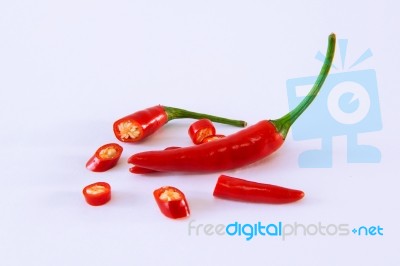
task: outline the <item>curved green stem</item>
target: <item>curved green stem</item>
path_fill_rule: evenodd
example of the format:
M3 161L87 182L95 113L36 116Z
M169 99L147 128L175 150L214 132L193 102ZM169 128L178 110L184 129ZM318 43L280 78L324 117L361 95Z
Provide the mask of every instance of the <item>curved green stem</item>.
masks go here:
M245 127L247 124L247 122L240 120L236 120L207 114L194 112L178 108L173 107L163 106L163 107L166 112L168 116L168 121L175 119L187 118L198 119L204 119L202 118L208 119L214 122L240 127Z
M310 91L306 96L300 103L299 105L287 114L280 118L275 120L270 120L285 139L291 126L304 111L305 111L315 98L320 90L328 74L331 67L335 51L336 37L333 32L329 37L328 42L328 46L326 55L324 63L322 67L315 83Z

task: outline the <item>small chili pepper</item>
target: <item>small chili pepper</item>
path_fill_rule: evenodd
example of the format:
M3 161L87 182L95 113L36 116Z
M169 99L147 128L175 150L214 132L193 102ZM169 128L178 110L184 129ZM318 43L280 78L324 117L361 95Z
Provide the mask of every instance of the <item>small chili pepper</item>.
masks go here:
M304 192L302 191L278 186L269 184L265 184L246 180L228 176L222 174L218 179L213 194L216 197L233 200L249 202L262 203L273 203L277 204L282 203L289 203L297 201L304 197Z
M216 130L212 122L208 119L201 119L191 124L188 130L188 133L194 144L201 144L204 139L205 138L212 135L215 135L216 131Z
M202 144L206 143L220 139L225 138L226 136L221 134L217 134L215 135L211 135L203 139L201 143Z
M247 123L241 120L234 120L216 116L194 112L177 108L158 105L158 106L151 107L134 113L118 120L113 125L113 131L118 140L125 142L137 142L147 137L155 132L168 122L175 119L187 118L200 119L206 118L212 121L225 124L241 127L245 127Z
M87 203L93 206L98 206L103 205L108 202L111 198L111 187L108 183L104 182L97 182L86 186L83 190L83 194Z
M201 172L209 172L222 171L241 167L255 162L262 159L276 151L283 143L291 126L295 121L307 108L315 98L320 90L329 72L333 59L335 48L335 34L330 34L329 39L328 46L325 60L318 77L312 89L297 107L281 118L276 120L263 120L254 125L241 130L224 138L200 145L165 151L150 151L138 153L133 155L128 159L128 163L147 168L160 171Z
M87 169L88 169L95 172L103 172L108 170L115 166L120 158L123 150L123 148L119 145L115 143L110 143L104 145L97 149L97 150L94 155L90 158L86 164Z
M165 186L158 189L153 192L154 197L159 207L161 212L166 216L173 219L181 218L189 216L190 212L188 204L184 194L178 189L174 187L170 186Z

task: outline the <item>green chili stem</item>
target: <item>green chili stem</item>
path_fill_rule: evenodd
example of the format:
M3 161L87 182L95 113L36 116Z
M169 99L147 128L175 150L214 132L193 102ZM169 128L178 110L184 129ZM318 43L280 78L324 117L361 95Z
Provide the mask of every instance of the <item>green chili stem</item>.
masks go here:
M306 96L300 103L300 104L287 114L280 118L275 120L270 120L285 139L291 126L304 111L305 111L315 98L320 90L328 74L331 67L335 51L336 37L333 32L329 37L328 42L328 46L326 55L324 63L322 67L315 83L310 91Z
M196 119L208 119L214 122L240 127L245 127L247 124L247 122L240 120L236 120L212 115L194 112L178 108L173 107L163 106L163 107L166 112L168 116L168 121L175 119L189 118Z

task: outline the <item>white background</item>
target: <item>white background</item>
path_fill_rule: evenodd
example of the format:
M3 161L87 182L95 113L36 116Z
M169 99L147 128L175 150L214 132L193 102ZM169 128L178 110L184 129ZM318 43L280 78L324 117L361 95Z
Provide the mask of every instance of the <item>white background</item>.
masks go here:
M4 1L0 1L0 119L1 125L0 260L2 265L283 265L399 265L398 240L399 236L398 201L398 133L399 65L399 8L394 1L336 1L332 2L312 1L66 1ZM213 199L212 192L219 173L198 175L166 174L151 176L131 175L128 170L127 157L136 152L176 145L191 145L186 132L191 120L173 121L147 141L133 145L124 145L124 153L117 167L105 173L92 173L85 168L85 163L99 146L116 140L112 132L112 124L116 119L138 110L158 104L173 106L246 120L251 124L263 119L278 118L289 110L285 85L287 79L316 75L322 63L313 58L317 51L325 52L328 34L335 31L337 38L349 39L348 58L351 62L369 47L375 54L357 69L375 69L377 74L383 130L360 136L360 141L378 147L383 154L380 164L346 164L346 138L334 138L334 167L326 169L300 169L297 162L298 155L316 143L294 141L290 133L284 146L272 157L250 166L224 173L247 179L305 190L306 197L298 203L285 205L249 204ZM193 220L193 224L226 224L237 221L241 223L262 223L347 224L352 228L361 225L383 227L384 236L293 236L284 241L277 237L257 237L247 242L243 237L188 235L188 223ZM160 213L152 197L152 191L163 185L177 186L186 193L192 212L190 219L176 221L167 219ZM98 181L110 182L114 196L106 206L92 207L86 204L81 193L83 186ZM217 125L217 130L224 134L235 132L237 128Z

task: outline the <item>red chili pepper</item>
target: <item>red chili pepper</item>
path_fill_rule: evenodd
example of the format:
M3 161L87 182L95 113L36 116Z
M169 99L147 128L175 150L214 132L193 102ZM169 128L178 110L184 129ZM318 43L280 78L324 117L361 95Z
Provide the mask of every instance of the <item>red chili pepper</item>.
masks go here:
M129 169L129 170L131 173L138 174L144 174L155 173L160 172L155 170L154 170L138 166L134 166ZM165 148L165 150L171 150L180 148L181 147L172 146L170 147Z
M90 170L96 172L103 172L108 170L115 166L120 158L122 153L123 149L120 145L113 143L109 143L111 144L106 144L100 147L95 153L88 161L85 166Z
M207 137L203 139L201 143L203 144L206 143L220 139L227 137L224 135L218 134L216 135L212 135Z
M277 204L282 203L289 203L297 201L304 197L304 193L303 191L277 186L275 185L259 183L237 178L224 175L221 175L218 179L217 183L214 190L213 195L216 197L233 200L249 202L264 203L273 203Z
M201 144L204 139L205 138L212 135L215 135L216 131L216 130L212 122L208 119L201 119L191 124L189 128L188 133L194 144Z
M168 122L174 119L187 118L199 119L206 118L215 122L241 127L246 127L246 121L228 119L221 117L205 114L193 112L177 108L158 105L158 106L151 107L134 113L118 120L113 125L113 131L118 140L125 142L136 142L141 140L152 134Z
M98 183L94 183L87 186L83 189L83 194L87 203L91 205L96 206L102 205L108 202L111 198L111 188L109 184L105 182L96 182Z
M131 173L138 174L147 174L160 172L158 171L138 166L134 166L129 169L129 170Z
M153 192L154 197L159 207L161 212L166 216L173 219L181 218L189 216L190 212L188 204L184 194L178 189L174 187L170 186L165 186L158 189Z
M315 84L309 93L297 107L286 115L276 120L264 120L256 124L224 138L200 145L165 151L151 151L138 153L131 156L128 160L129 163L139 166L159 171L205 172L221 171L241 167L252 163L264 158L278 149L283 143L290 127L293 123L313 101L323 84L329 72L332 63L335 47L335 35L331 33L325 61Z

